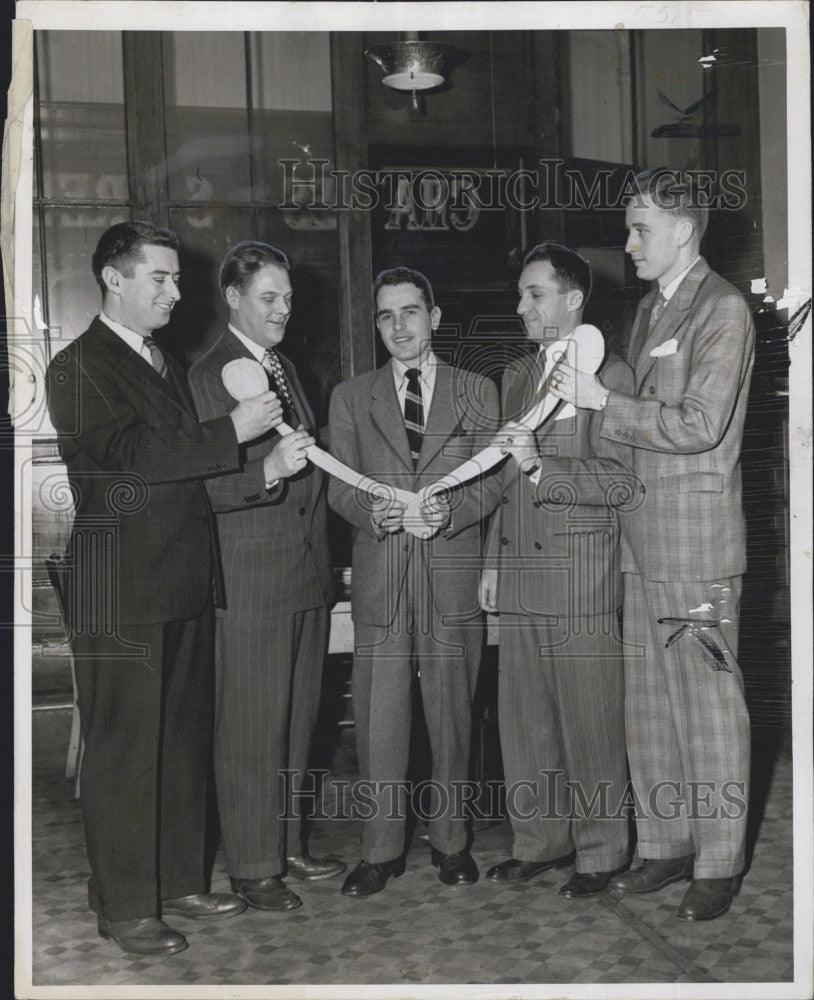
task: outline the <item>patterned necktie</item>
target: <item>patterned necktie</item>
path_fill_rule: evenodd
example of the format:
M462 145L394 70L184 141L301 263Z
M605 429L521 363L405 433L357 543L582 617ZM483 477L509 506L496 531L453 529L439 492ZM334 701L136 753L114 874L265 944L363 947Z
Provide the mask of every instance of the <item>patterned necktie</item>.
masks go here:
M160 348L152 337L147 336L143 338L144 345L150 350L151 361L152 365L162 378L168 380L168 368L166 360Z
M283 421L291 426L294 412L293 400L283 368L276 352L272 349L265 349L262 365L274 381L274 388L283 406Z
M406 371L407 382L404 407L404 413L405 425L413 463L415 469L421 450L424 428L423 402L420 381L420 370L416 368L411 368Z
M660 291L651 310L650 318L649 329L653 329L660 316L667 304L667 301L661 291Z

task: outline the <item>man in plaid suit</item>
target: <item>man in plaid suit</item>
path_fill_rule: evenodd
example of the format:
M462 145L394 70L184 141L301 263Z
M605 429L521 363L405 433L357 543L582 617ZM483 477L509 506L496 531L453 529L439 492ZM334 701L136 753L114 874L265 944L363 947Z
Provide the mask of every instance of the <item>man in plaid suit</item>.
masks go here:
M623 893L648 893L692 875L693 880L678 910L680 920L709 920L726 913L739 889L744 860L749 767L749 725L740 670L736 661L739 599L746 559L739 458L753 358L755 330L748 304L736 289L710 269L698 252L708 215L685 175L664 169L640 175L626 211L627 245L639 277L658 284L640 303L627 356L636 376L633 395L606 388L600 379L564 366L556 377L555 394L579 406L603 412L601 436L633 447L634 468L645 490L642 506L622 515L623 541L626 730L631 776L637 796L638 853L643 865L611 879L611 887Z

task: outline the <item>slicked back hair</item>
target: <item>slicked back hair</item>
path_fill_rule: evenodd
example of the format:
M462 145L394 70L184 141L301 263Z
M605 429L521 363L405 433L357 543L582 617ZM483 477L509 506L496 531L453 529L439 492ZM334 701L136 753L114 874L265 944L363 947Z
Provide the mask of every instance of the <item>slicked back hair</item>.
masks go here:
M589 262L576 251L553 241L547 241L533 247L524 257L524 267L539 261L548 261L556 275L561 291L565 292L575 288L583 293L583 308L587 302L592 290L592 276Z
M700 242L706 230L709 218L709 192L701 188L696 178L688 172L661 167L654 170L644 171L636 175L634 180L635 184L628 203L636 203L637 197L644 196L658 208L675 216L679 219L688 218L693 225L695 234Z
M135 264L144 260L143 246L162 246L178 251L181 242L177 234L171 230L143 221L128 221L113 225L102 234L93 253L91 263L94 276L104 295L107 291L102 275L103 268L112 266L126 277L132 277Z
M433 291L431 284L424 274L416 270L406 267L399 267L382 271L376 276L372 288L373 303L375 312L379 290L384 286L393 286L403 284L412 284L419 290L421 294L428 311L432 311L435 306Z
M223 258L219 270L219 287L224 300L227 288L234 287L242 293L253 276L265 267L272 265L290 272L290 263L286 255L280 250L268 244L257 241L243 241L232 247Z

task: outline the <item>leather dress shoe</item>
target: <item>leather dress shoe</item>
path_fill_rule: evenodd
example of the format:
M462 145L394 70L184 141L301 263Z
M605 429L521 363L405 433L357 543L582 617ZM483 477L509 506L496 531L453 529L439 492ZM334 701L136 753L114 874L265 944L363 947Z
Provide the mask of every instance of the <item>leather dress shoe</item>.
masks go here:
M450 854L446 854L434 848L431 848L431 863L439 869L439 880L444 884L453 886L473 884L479 880L479 871L476 864L469 851L465 850Z
M693 880L680 905L677 913L678 919L686 921L701 921L714 919L728 911L735 897L739 893L741 885L741 877L730 877L726 878L699 878Z
M151 956L162 956L174 954L184 950L189 946L186 938L180 933L171 928L157 917L151 917L117 921L110 921L99 915L98 920L98 933L101 938L115 940L124 951L135 954Z
M181 915L195 919L224 919L235 916L245 911L246 907L244 900L235 895L228 893L200 893L167 900L162 902L162 908L163 914Z
M340 859L333 857L322 859L314 858L304 853L286 858L287 874L302 881L314 881L334 877L345 871L346 866Z
M610 889L627 894L641 894L657 891L672 883L688 879L692 877L694 854L671 859L646 859L640 867L614 876L609 881Z
M578 899L597 895L606 891L611 878L622 870L618 868L613 870L604 872L577 872L559 889L559 895L571 899Z
M302 905L302 900L284 884L279 876L270 876L258 879L248 879L230 878L233 891L252 907L263 910L270 910L283 911L294 909Z
M383 890L389 877L397 878L405 872L406 864L403 856L389 861L380 863L369 863L362 860L347 877L342 887L341 893L346 896L363 897L369 896Z
M491 881L511 883L518 883L525 882L550 869L566 867L573 863L575 855L573 851L569 854L555 859L538 862L527 862L512 858L492 866L486 873L486 878Z

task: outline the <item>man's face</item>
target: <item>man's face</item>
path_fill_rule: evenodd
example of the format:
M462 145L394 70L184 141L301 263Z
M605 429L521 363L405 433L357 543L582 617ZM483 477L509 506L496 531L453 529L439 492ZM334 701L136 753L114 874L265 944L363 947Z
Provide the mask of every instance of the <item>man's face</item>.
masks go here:
M550 261L532 261L523 269L518 283L519 301L516 311L522 319L528 339L537 343L550 344L572 332L578 324L583 294L575 289L562 289Z
M112 280L106 298L106 306L110 302L116 315L110 317L143 337L168 324L173 306L181 298L178 284L180 277L178 253L172 248L147 244L140 247L143 259L135 263L131 277L109 265Z
M376 321L383 343L392 356L406 364L420 363L430 351L432 331L437 328L441 315L439 307L428 309L420 289L410 282L396 285L383 285L377 293L376 306Z
M658 280L662 288L680 274L684 266L681 254L681 244L686 237L682 220L672 213L667 212L658 207L646 196L640 196L628 203L626 210L626 226L629 231L625 249L634 263L639 278L651 281Z
M252 275L242 292L231 285L226 291L227 302L230 307L230 318L233 325L248 338L264 348L274 347L282 341L291 312L292 300L292 288L288 273L285 268L270 263Z

